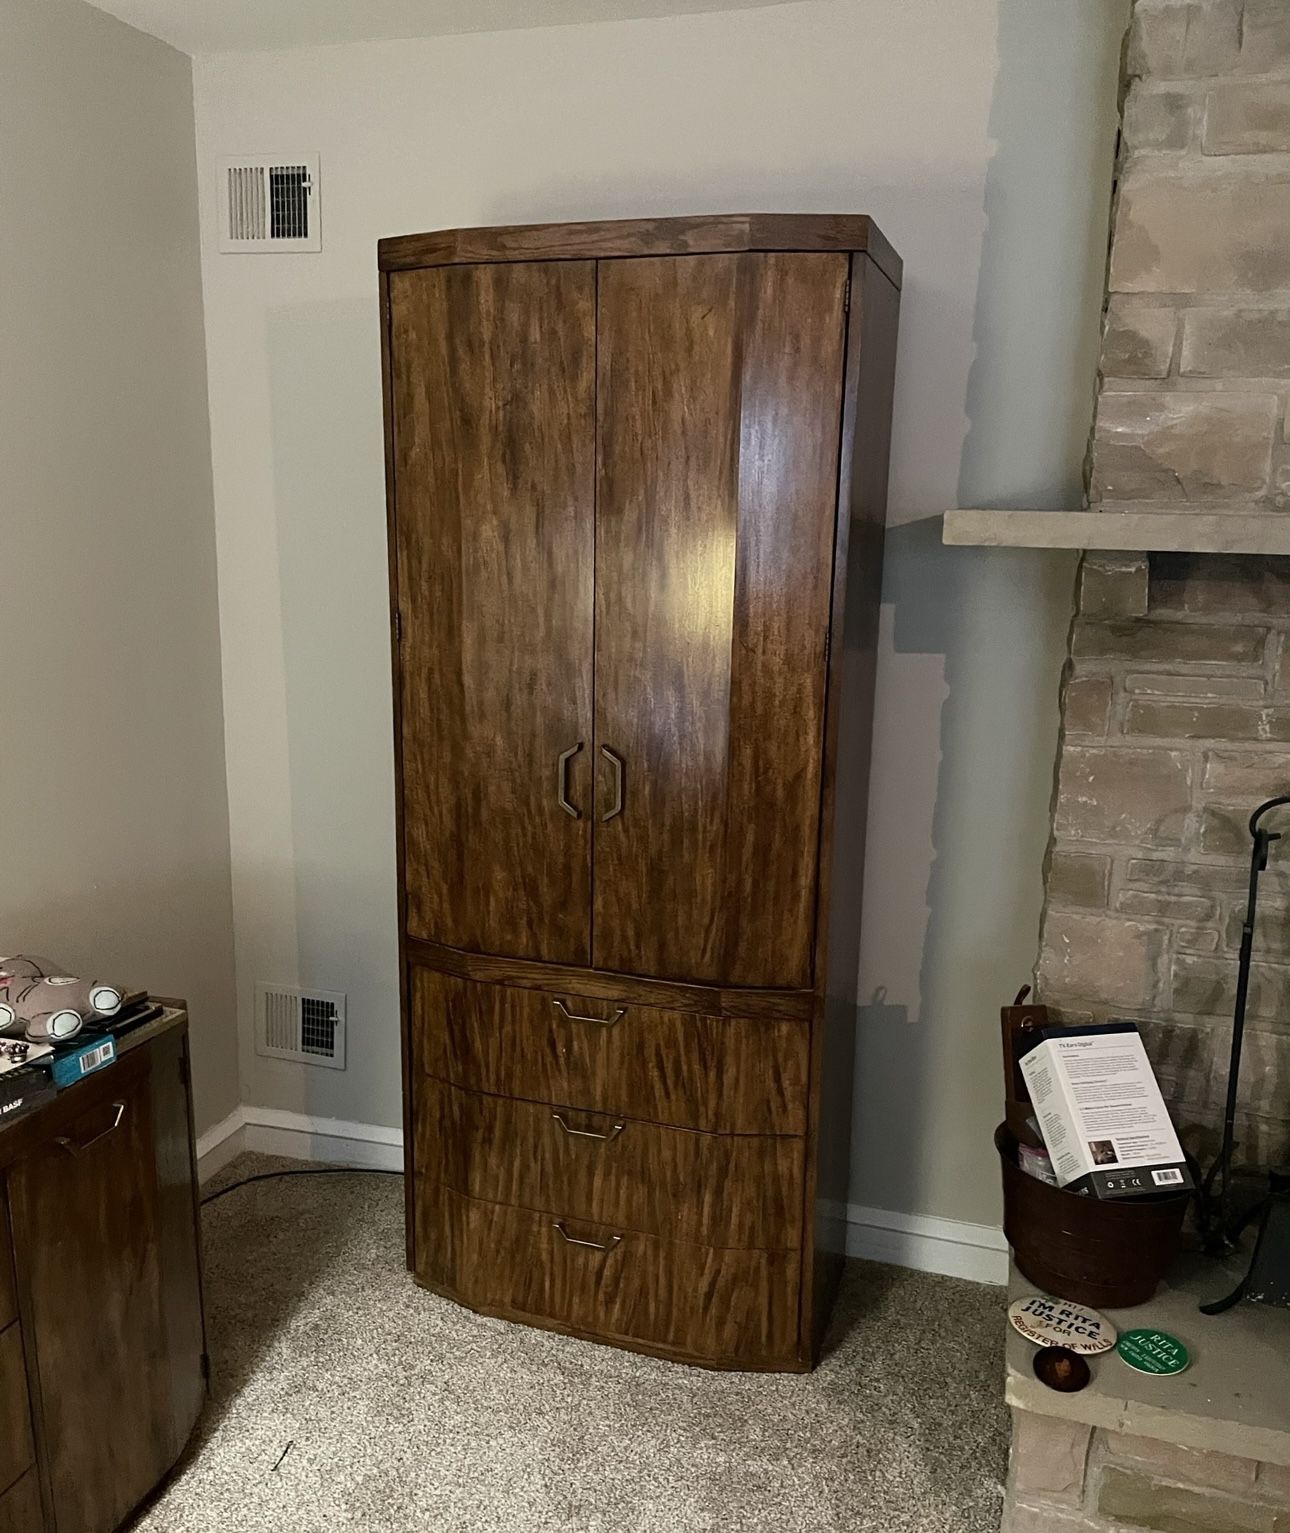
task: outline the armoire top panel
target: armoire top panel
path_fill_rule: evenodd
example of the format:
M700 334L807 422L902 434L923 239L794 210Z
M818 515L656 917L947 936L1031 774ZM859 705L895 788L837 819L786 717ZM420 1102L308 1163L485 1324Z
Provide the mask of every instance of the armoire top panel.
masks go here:
M446 265L538 260L591 259L754 251L864 252L898 288L903 263L870 216L855 214L753 214L749 213L454 229L386 238L378 243L378 266L387 272Z

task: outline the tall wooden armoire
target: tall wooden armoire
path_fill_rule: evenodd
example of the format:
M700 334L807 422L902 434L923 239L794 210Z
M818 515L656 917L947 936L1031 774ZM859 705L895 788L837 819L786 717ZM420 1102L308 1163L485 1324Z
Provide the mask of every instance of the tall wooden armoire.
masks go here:
M447 231L380 242L394 672L409 1264L421 1284L480 1311L691 1363L795 1371L813 1365L841 1261L849 1154L854 1006L900 259L866 216L737 215Z

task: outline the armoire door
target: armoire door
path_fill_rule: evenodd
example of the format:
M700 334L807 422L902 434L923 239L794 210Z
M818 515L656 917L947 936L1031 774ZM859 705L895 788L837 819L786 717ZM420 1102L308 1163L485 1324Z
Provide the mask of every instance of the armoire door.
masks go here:
M595 389L595 264L564 261L440 267L392 274L388 282L400 648L403 817L408 934L459 948L554 962L586 963L590 957Z
M595 739L598 782L592 957L598 968L752 987L811 984L828 631L838 476L848 256L841 254L751 253L603 261L599 273Z

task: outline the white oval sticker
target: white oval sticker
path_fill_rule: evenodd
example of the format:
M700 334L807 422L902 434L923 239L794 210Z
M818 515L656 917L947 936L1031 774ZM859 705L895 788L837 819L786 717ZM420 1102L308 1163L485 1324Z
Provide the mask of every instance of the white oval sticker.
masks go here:
M1040 1346L1061 1345L1076 1353L1097 1354L1111 1350L1116 1345L1117 1331L1099 1312L1063 1300L1041 1295L1033 1295L1013 1302L1009 1310L1009 1322L1025 1338Z

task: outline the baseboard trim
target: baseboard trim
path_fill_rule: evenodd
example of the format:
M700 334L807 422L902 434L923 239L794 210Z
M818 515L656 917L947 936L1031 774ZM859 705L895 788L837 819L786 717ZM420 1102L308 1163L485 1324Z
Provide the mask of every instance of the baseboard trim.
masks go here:
M210 1128L196 1140L198 1180L203 1184L244 1150L245 1124L244 1110L239 1106L223 1120Z
M403 1135L400 1129L302 1114L263 1107L243 1106L202 1135L197 1144L199 1178L204 1182L244 1150L324 1163L399 1171L403 1170ZM914 1215L851 1204L830 1206L829 1212L846 1222L846 1253L852 1257L991 1284L1008 1282L1008 1247L1000 1228L933 1216Z
M847 1250L848 1256L996 1285L1008 1283L1008 1246L1001 1228L933 1216L907 1214L849 1204L844 1211L847 1227Z
M245 1106L242 1110L244 1117L244 1146L246 1150L329 1164L350 1165L397 1171L403 1170L403 1135L400 1129L343 1120L321 1118L263 1107Z

